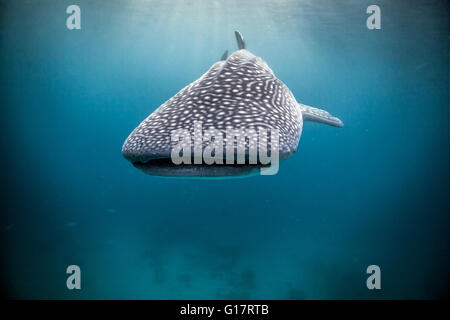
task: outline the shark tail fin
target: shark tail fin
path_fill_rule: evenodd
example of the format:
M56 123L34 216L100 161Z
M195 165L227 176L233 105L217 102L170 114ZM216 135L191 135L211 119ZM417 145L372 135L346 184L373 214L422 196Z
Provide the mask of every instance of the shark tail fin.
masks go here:
M228 54L228 50L226 50L223 54L220 60L223 61L227 60Z

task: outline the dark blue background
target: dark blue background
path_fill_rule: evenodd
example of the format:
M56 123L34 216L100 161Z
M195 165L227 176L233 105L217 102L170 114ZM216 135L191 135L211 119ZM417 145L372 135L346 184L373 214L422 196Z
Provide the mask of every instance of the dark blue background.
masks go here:
M375 1L381 7L382 29L371 31L366 28L366 9L374 1L205 1L0 1L0 38L1 254L1 282L5 296L17 298L121 298L182 299L246 298L265 299L396 298L438 298L446 294L449 283L449 88L449 10L444 1ZM342 129L306 122L297 153L282 163L278 175L229 180L181 180L148 176L133 168L121 155L122 143L134 127L177 91L203 74L224 52L236 50L233 31L239 29L246 38L249 50L262 57L302 103L326 109L343 120L346 126ZM65 286L67 265L78 264L82 271L82 291L68 291ZM366 290L366 268L373 263L382 267L382 291ZM66 30L66 6L77 3L81 8L82 30Z

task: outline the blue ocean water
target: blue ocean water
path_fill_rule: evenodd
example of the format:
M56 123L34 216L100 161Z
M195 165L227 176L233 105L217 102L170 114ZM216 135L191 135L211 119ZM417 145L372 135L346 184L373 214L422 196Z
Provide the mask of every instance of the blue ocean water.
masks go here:
M3 295L14 298L69 299L429 299L447 296L449 283L449 98L449 8L445 1L228 0L206 0L16 1L0 1L0 62L1 226L1 282ZM236 50L233 30L241 30L250 51L263 58L301 103L325 109L342 119L346 126L341 129L305 122L297 153L282 163L278 175L224 180L169 179L144 175L121 156L121 147L128 134L150 113L186 85L198 78L227 50ZM82 290L66 289L66 267L73 264L81 266ZM366 289L366 267L373 264L381 266L381 290ZM81 30L66 29L66 7L76 3L81 9ZM381 30L368 30L366 8L373 3L381 7Z

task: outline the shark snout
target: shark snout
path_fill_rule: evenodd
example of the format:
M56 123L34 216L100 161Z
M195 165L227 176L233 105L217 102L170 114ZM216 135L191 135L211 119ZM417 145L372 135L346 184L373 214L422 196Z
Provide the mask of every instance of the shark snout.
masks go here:
M166 158L170 158L170 150L164 150L153 148L146 138L141 136L138 136L131 134L125 141L122 147L122 156L133 164L138 163L146 163L152 160L157 159Z

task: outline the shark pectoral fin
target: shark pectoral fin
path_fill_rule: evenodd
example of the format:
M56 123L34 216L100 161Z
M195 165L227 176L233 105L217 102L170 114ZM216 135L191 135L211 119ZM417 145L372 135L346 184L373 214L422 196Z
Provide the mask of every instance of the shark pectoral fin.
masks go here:
M331 114L324 110L304 105L299 103L299 107L301 111L303 117L303 121L308 121L317 122L337 127L343 127L344 125L342 121L338 118L337 117L333 117Z

